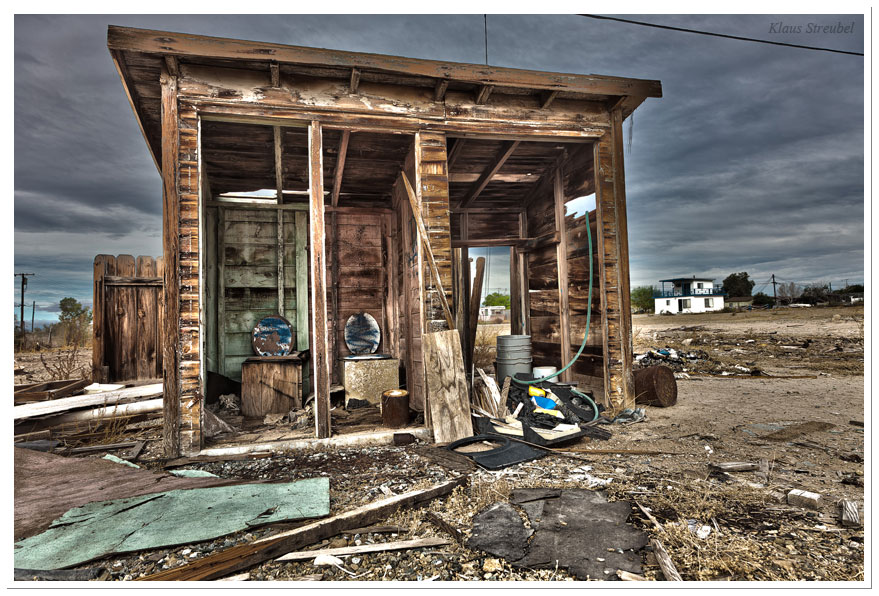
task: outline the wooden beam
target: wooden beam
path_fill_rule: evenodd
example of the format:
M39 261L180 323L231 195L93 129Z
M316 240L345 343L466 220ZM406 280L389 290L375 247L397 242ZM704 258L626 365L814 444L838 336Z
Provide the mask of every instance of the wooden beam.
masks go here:
M402 507L430 501L438 497L446 495L467 482L467 475L426 489L417 490L394 496L275 535L271 535L217 552L190 563L145 577L140 581L152 581L181 580L188 581L209 580L227 576L332 536L386 519Z
M349 87L349 92L352 94L358 93L357 92L359 85L361 75L361 71L357 68L352 68L351 73Z
M482 85L541 89L603 95L640 95L646 97L661 97L661 85L659 81L620 78L597 75L581 75L487 66L483 64L469 64L416 59L398 56L351 52L242 40L114 26L108 28L108 49L150 53L183 55L195 57L252 61L259 60L333 68L356 68L438 79L446 79Z
M520 143L520 141L507 141L502 144L500 150L495 156L492 161L480 176L478 180L474 182L461 202L458 208L465 208L475 201L491 180L494 175L501 169L506 161L514 152Z
M527 335L531 335L530 296L530 287L528 277L528 261L527 257L523 255L519 260L519 281L521 285L520 294L520 298L522 302L521 310L522 316L522 324L521 333ZM528 230L526 212L522 211L519 215L519 222L520 236L524 238L528 236Z
M492 85L481 85L478 90L475 101L476 104L479 105L485 104L490 96L494 88Z
M279 64L275 63L272 63L269 65L270 71L271 86L275 88L280 88L280 71Z
M165 55L164 58L165 66L171 76L178 77L179 75L179 65L177 57L173 55Z
M416 223L427 257L430 270L435 282L438 294L445 318L450 329L455 329L455 321L450 309L443 286L430 243L428 235L418 208L418 201L404 171L402 177L409 199Z
M465 138L457 138L450 149L448 150L447 161L447 165L450 178L451 178L451 170L459 158L466 142Z
M567 239L567 234L565 218L565 201L563 179L560 167L555 172L553 189L554 197L554 209L556 233L559 234L559 242L556 247L556 253L558 277L559 307L560 318L559 323L559 330L561 354L561 366L566 365L571 359L570 323L569 306ZM573 381L572 373L570 369L561 374L561 380L565 382Z
M161 141L163 196L163 248L164 270L164 316L161 322L163 345L163 451L166 458L180 456L181 388L179 383L180 345L179 315L180 311L180 267L179 226L180 206L177 185L179 134L177 88L177 78L172 76L163 68L160 76L161 88L161 124L162 128Z
M327 324L325 226L324 211L322 133L320 121L313 121L309 128L309 155L310 221L309 244L311 248L310 254L312 329L311 354L313 365L313 374L312 383L315 399L315 416L316 434L318 438L329 438L331 430L329 366L327 348Z
M278 307L277 311L281 316L285 316L285 279L284 256L285 252L284 241L284 210L279 208L276 212L277 216L277 289ZM279 206L283 204L284 173L283 168L283 132L280 126L273 126L274 164L276 191L276 199ZM219 257L224 259L224 254Z
M448 88L449 82L447 79L440 79L437 83L434 90L434 99L436 102L440 102L444 101L446 92Z
M541 109L547 109L551 105L558 95L559 91L541 92L540 99L540 104Z
M283 204L283 199L284 174L283 172L283 153L282 130L280 126L273 126L273 133L274 157L274 165L276 192L276 197L278 204Z
M616 250L618 261L618 289L620 316L620 348L623 401L626 408L634 408L635 400L633 361L634 361L631 309L629 255L627 231L627 220L624 161L623 152L622 111L617 109L612 112L612 132L613 146L612 161L614 172L614 197L616 221Z
M343 130L341 136L338 149L336 165L334 174L331 203L334 208L338 206L339 194L340 194L346 157L351 133L349 130Z

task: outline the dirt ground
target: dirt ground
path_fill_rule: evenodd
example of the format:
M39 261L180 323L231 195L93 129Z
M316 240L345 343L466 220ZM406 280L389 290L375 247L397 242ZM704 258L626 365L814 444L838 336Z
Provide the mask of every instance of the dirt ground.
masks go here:
M80 379L91 375L92 355L90 347L81 347L77 348L57 348L40 351L21 352L14 355L14 374L15 384L40 383L53 380L70 379Z
M427 518L430 511L468 535L473 515L495 501L506 500L512 488L546 486L603 489L610 499L632 502L630 522L661 541L684 580L864 580L864 527L841 527L838 517L839 499L855 500L864 516L864 308L852 307L668 316L635 316L635 354L666 348L682 353L704 352L705 356L671 363L678 374L678 404L669 408L647 407L645 421L604 426L613 433L611 440L584 442L569 447L571 456L553 455L496 472L474 471L467 486L420 509L405 509L382 523L399 527L395 533L340 534L312 547L321 548L433 536L451 539L449 545L425 549L344 557L343 569L315 566L310 562L264 563L249 572L252 580L291 580L316 575L325 580L519 580L572 581L565 569L518 569L505 561L459 544ZM335 514L383 497L440 482L458 475L425 455L426 444L406 446L302 452L256 460L191 465L225 477L281 480L327 474L331 480L331 512ZM105 579L132 580L280 530L269 526L200 544L144 552L85 565L106 567ZM794 487L822 495L817 511L787 505L785 495ZM723 473L710 465L727 462L758 463L757 471ZM643 571L648 580L664 578L652 553L647 553ZM146 454L140 464L160 469L162 461ZM616 454L575 453L587 449L618 450ZM635 449L652 451L649 455L624 453ZM650 512L656 524L642 512L638 505Z

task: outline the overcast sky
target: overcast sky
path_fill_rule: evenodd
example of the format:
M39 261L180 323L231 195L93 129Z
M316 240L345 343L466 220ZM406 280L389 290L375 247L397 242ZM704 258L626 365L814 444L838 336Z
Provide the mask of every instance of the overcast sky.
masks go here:
M588 74L601 74L662 80L664 98L647 100L635 113L631 153L625 154L632 286L651 284L662 278L693 275L722 278L732 272L747 271L759 286L774 272L779 279L797 281L861 282L864 268L864 58L721 39L572 16L488 16L488 52L491 65ZM25 301L37 300L37 321L53 318L59 299L69 295L91 305L92 260L97 253L159 255L161 251L161 185L106 48L106 28L111 24L441 60L482 63L485 53L482 16L125 16L19 16L15 18L15 271L34 272ZM628 15L634 19L736 35L864 52L862 16L723 16ZM829 24L854 22L854 33L807 33L809 23ZM507 260L498 254L498 267L487 286L503 288ZM777 23L801 27L801 33L779 34Z

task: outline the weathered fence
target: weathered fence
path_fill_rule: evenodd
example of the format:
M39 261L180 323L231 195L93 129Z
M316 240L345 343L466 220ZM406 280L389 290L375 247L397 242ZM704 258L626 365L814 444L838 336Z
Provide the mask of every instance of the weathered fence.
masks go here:
M162 377L162 336L161 325L163 306L163 262L161 257L138 256L136 260L132 255L97 255L94 262L93 345L93 360L92 375L95 382L127 381Z

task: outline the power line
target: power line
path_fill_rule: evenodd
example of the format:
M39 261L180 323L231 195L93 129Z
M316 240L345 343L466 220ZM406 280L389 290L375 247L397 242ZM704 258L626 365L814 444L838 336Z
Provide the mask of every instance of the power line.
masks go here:
M863 53L826 48L810 46L738 36L685 28L657 24L614 17L596 15L592 14L579 14L583 17L601 20L607 20L636 25L655 28L703 35L773 45L843 54L859 56L864 56Z
M485 54L485 64L488 65L488 52L487 29L487 14L484 14L484 32Z

